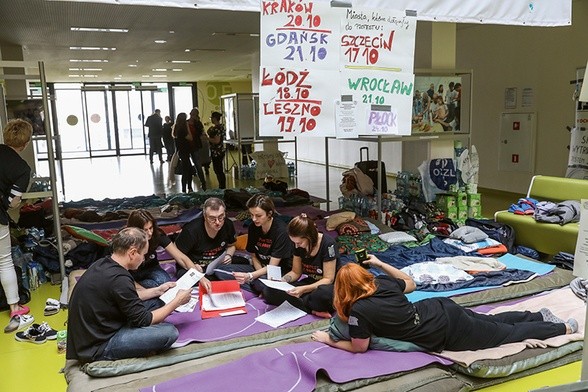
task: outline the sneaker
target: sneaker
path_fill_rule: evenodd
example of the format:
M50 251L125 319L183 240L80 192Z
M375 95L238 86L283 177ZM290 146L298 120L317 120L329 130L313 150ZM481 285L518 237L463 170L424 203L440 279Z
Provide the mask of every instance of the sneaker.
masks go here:
M44 316L48 316L56 314L60 311L61 307L61 306L58 300L52 298L48 298L46 302L46 305L44 309Z
M34 324L33 323L32 328L37 330L38 331L43 333L47 340L56 340L57 335L57 331L51 328L46 322L42 322L41 324Z
M4 333L9 333L14 331L21 330L31 325L34 321L34 317L30 315L23 315L11 317L9 324L4 328Z
M22 342L28 342L37 344L41 344L45 343L47 339L44 333L33 326L30 326L27 330L20 332L15 333L15 340Z

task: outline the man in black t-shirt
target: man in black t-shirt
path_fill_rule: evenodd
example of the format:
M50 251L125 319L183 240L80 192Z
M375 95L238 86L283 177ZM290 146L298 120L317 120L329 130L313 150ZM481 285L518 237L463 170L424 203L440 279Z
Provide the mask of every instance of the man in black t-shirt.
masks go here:
M160 308L152 310L146 308L144 300L158 297L176 284L172 281L153 288L137 290L135 283L129 271L138 268L148 250L147 234L143 230L133 227L127 227L112 238L112 255L98 260L87 270L74 287L68 309L68 322L66 358L77 360L84 363L100 360L112 360L135 357L144 357L168 349L177 340L178 332L174 325L162 321L179 306L188 302L191 297L191 290L179 290L174 299Z
M232 221L226 219L226 208L224 203L220 198L213 197L206 200L204 204L202 213L194 219L183 226L182 230L175 242L178 249L188 256L194 263L200 265L205 273L208 264L226 252L221 264L230 264L234 256L235 251L236 233ZM183 268L178 267L177 277L182 275L186 272Z

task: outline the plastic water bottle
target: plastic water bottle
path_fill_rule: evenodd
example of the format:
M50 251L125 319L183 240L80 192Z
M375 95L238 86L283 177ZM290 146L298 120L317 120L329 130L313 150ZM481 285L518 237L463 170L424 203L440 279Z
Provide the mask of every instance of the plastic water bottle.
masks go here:
M57 332L56 341L57 339L57 350L59 354L62 354L66 352L67 340L67 330L62 330Z

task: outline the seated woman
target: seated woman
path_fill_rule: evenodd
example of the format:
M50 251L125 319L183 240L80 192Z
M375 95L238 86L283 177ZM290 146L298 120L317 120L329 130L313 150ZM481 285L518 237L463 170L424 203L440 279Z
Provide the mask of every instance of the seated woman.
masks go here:
M157 222L150 212L142 209L131 211L127 221L127 227L134 227L142 229L147 233L148 239L148 251L143 262L136 270L130 270L130 272L136 282L143 288L152 288L157 287L171 280L170 275L160 266L156 251L159 246L163 247L174 259L180 266L186 269L194 268L202 273L202 268L194 264L185 254L181 252L165 233L158 227ZM210 288L210 283L204 276L200 281L205 287Z
M333 311L333 284L338 262L338 252L335 240L329 236L319 233L314 222L303 213L290 221L288 225L288 234L295 247L293 255L292 270L283 276L281 280L291 283L295 288L287 292L267 287L262 291L266 302L277 306L285 301L302 310L323 317L330 318ZM306 277L299 280L303 273Z
M357 264L347 264L340 269L335 280L334 306L339 317L348 324L351 340L334 341L327 332L317 331L312 334L312 339L352 352L365 352L368 348L371 336L389 338L413 343L430 352L474 350L495 347L503 344L522 341L530 338L542 340L559 335L574 333L579 329L576 319L570 319L566 322L557 318L546 307L538 312L507 312L490 315L476 313L457 304L448 298L431 298L411 303L404 294L414 291L416 285L410 276L370 255L363 263L383 270L387 274L376 277Z
M251 197L246 204L252 219L252 223L249 227L246 249L251 255L252 265L232 264L218 268L232 273L232 277L222 273L214 273L220 279L235 279L241 284L243 289L259 294L266 287L257 279L266 276L268 264L280 266L283 273L291 271L292 243L288 236L286 223L276 217L275 207L270 197L263 194L258 194Z

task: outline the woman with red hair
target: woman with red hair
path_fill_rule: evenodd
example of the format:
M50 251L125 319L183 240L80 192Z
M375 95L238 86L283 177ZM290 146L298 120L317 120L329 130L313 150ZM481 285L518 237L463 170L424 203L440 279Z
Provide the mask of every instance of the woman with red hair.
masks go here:
M493 315L480 314L464 308L447 298L431 298L411 303L404 294L415 290L416 285L410 276L370 255L362 264L381 269L385 274L376 277L357 264L347 264L338 271L335 281L334 298L334 306L340 319L348 324L350 340L333 340L327 332L317 331L312 334L312 339L352 352L365 352L369 347L371 337L389 338L414 343L427 351L438 352L445 350L459 351L484 349L531 338L543 340L555 336L577 332L578 325L576 320L570 319L566 322L553 315L548 309L544 308L537 312L506 312Z

